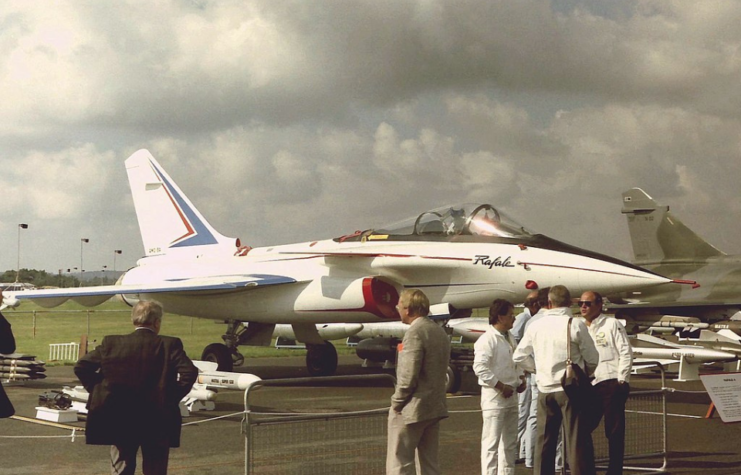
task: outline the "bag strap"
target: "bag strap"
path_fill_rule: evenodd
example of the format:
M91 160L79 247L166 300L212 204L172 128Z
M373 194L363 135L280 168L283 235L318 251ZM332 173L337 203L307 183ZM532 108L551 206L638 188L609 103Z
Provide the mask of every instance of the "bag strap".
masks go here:
M571 323L574 317L570 317L568 321L567 328L567 358L566 362L568 366L570 364L572 363L571 356L571 342L570 333Z

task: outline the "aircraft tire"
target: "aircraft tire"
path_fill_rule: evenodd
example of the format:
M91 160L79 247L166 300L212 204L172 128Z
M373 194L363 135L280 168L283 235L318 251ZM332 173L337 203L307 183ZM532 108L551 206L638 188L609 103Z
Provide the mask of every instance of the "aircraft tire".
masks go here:
M336 371L338 363L338 359L337 352L333 344L326 341L324 345L311 344L307 344L306 365L308 371L311 376L332 376Z
M446 376L446 393L456 393L460 389L461 381L461 376L460 371L456 367L452 365L448 365Z
M204 361L214 362L218 364L218 371L222 371L231 372L233 369L233 360L230 349L226 345L219 343L214 343L208 345L203 351L201 359Z

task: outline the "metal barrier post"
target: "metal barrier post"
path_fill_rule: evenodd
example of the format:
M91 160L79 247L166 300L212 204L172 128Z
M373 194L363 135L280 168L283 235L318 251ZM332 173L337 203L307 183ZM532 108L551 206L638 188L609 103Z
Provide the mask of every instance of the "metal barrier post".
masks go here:
M658 367L661 375L661 390L631 391L628 400L655 395L661 395L661 449L654 452L628 454L628 422L627 413L630 412L626 402L626 454L623 460L639 459L657 456L663 456L663 462L661 467L655 468L623 465L623 470L639 472L643 474L665 473L668 465L667 420L667 413L665 369L661 363L651 361L647 364L653 364ZM598 449L607 448L604 440L603 421L599 426L593 431L592 438L595 451L595 460L599 469L607 469L607 465L600 464L609 461L609 457L597 457L606 453L598 453ZM568 462L565 442L561 448L561 457L564 463L558 473L562 474L571 473L566 466ZM562 440L566 440L563 427L561 431ZM648 424L641 424L638 429L648 426Z
M644 433L636 434L636 430L648 431L652 424L643 423L635 425L631 434L626 430L626 450L625 461L655 457L662 457L662 465L658 467L644 467L624 465L623 470L643 474L663 473L667 471L668 461L667 422L667 407L665 369L659 362L648 362L654 363L660 372L661 378L661 390L631 391L626 406L626 429L628 425L628 413L638 413L643 418L653 415L660 418L660 434L661 440L659 444L655 444L657 441ZM649 400L655 396L661 399L661 413L648 412L637 409L628 408L632 400L634 406L640 403L640 399ZM596 450L601 445L606 448L602 423L593 433L593 439ZM603 457L599 459L595 453L597 461L602 463L610 459ZM652 443L659 446L653 451ZM598 465L598 468L606 469L605 465ZM632 446L634 453L629 453ZM629 439L629 435L635 436Z
M378 380L388 380L393 387L395 380L393 376L386 374L378 374L374 375L313 377L254 381L244 392L244 415L242 423L242 432L245 438L245 474L253 474L256 445L254 427L262 425L271 427L317 421L334 422L341 419L351 419L355 425L364 418L384 416L388 415L388 407L370 410L338 413L279 413L271 414L254 412L250 407L249 398L252 391L260 387L271 386L293 387L308 384L314 385L324 383L351 382ZM314 444L317 453L327 444ZM282 467L274 467L275 470L282 470L269 473L286 473ZM337 447L338 455L349 455ZM343 441L349 440L347 434L343 434ZM305 440L306 443L311 444L313 440ZM338 457L334 457L335 463Z

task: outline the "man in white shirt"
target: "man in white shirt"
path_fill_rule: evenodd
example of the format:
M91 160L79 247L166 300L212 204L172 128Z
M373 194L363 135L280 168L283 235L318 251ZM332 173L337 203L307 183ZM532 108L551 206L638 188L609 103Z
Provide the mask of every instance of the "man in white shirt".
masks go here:
M526 423L526 430L521 443L524 448L526 468L534 468L534 454L537 447L537 421L538 397L539 393L536 382L536 374L527 372L528 388L531 394L531 398L529 406L529 412ZM548 295L550 286L537 290L536 305L537 310L525 325L525 331L533 323L544 317L548 311ZM556 453L555 468L557 472L563 467L563 460L562 451L563 443L561 435L559 430L559 436Z
M512 303L503 299L496 299L489 308L489 328L475 343L473 369L481 386L481 403L483 422L481 448L481 459L482 475L514 475L517 446L518 401L514 391L522 392L525 387L522 371L517 368L511 359L516 344L510 332L514 322L513 312L514 308Z
M529 375L525 374L525 381L526 385L524 391L518 394L518 424L517 443L519 450L519 458L523 459L527 462L528 456L526 436L527 428L527 423L531 408L532 393ZM524 310L515 319L514 325L510 333L514 339L517 345L522 338L527 324L530 320L540 309L538 302L538 290L533 290L527 296L524 302ZM532 452L529 458L529 466L532 467Z
M567 288L561 285L551 287L548 297L548 311L545 316L529 325L522 340L514 352L513 361L529 371L535 371L538 390L537 437L534 471L534 475L554 475L556 448L559 429L563 422L569 467L573 475L595 475L594 454L591 437L590 422L570 400L561 387L561 380L566 368L567 344L571 346L571 360L575 364L587 367L587 373L591 375L599 361L599 356L585 324L579 319L571 319L570 341L567 341L567 326L572 313L570 309L571 297Z
M524 310L516 317L511 331L510 332L516 343L519 343L523 336L527 324L532 317L540 310L540 306L538 304L538 290L533 290L527 295L523 305L524 305Z
M586 322L599 354L599 364L594 374L595 378L593 383L601 400L601 406L605 421L604 426L609 448L609 463L606 475L622 475L623 471L625 428L625 407L629 392L629 379L632 367L632 349L625 329L621 323L614 318L602 314L603 299L599 293L590 291L583 293L579 302L580 311ZM595 427L599 422L598 418L594 423Z

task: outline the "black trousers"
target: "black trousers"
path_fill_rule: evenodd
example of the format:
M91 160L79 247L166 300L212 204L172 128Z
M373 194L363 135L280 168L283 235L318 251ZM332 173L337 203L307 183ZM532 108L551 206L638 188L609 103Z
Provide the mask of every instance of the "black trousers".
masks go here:
M134 475L136 470L136 463L137 453L140 447L142 450L142 470L144 475L166 475L168 470L169 446L167 443L161 444L141 444L133 443L133 444L111 445L111 475Z
M619 384L616 378L599 382L595 387L601 400L602 413L604 417L604 422L605 436L608 440L609 454L609 460L608 469L605 475L622 475L623 471L623 462L625 450L625 408L630 389L629 383ZM595 423L595 425L599 423L598 419Z
M558 436L563 422L565 436L564 440L565 444L567 459L572 475L595 475L594 453L591 435L591 422L578 407L575 407L563 391L551 393L539 393L538 398L537 421L537 445L535 456L534 475L555 475L555 459Z

